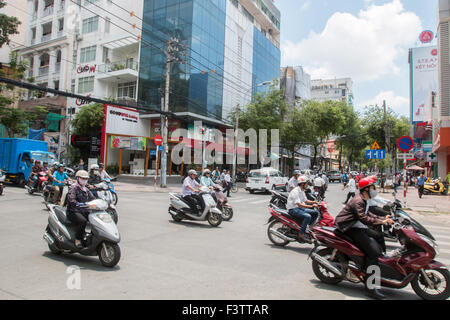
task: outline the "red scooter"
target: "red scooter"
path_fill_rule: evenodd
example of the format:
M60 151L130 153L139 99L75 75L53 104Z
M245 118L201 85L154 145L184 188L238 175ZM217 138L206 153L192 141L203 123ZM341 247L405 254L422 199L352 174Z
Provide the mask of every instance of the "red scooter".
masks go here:
M417 295L426 300L446 300L450 295L450 273L443 264L434 260L438 253L438 246L433 240L426 236L415 232L411 226L404 226L395 222L394 227L398 234L398 238L402 246L397 256L388 258L384 257L379 258L380 273L379 286L400 289L410 284ZM351 239L337 229L328 227L313 227L313 235L316 245L309 255L312 259L312 267L315 274L322 282L329 284L336 284L344 280L355 283L364 282L366 277L364 269L364 253L354 245ZM326 247L319 250L321 246Z
M47 172L43 171L42 171L37 174L38 178L36 188L33 188L34 181L31 178L25 186L25 187L30 195L36 192L39 193L43 193L47 183L48 183L48 177Z
M271 203L269 209L271 216L268 221L269 226L268 227L267 233L270 240L274 245L282 247L286 246L289 242L295 242L306 243L299 240L297 236L301 228L302 220L289 215L288 210L278 208L278 207ZM334 226L334 218L328 213L326 201L319 204L319 215L314 225L325 226ZM309 231L307 229L307 233L311 236Z

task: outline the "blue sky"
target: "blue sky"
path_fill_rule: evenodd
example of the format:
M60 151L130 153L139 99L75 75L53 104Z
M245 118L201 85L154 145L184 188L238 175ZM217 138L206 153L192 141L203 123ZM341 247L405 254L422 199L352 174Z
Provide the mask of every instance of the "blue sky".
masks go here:
M437 27L437 0L275 0L275 5L281 10L281 31L282 65L302 65L316 78L352 77L354 82L355 105L357 110L362 110L363 105L376 103L381 104L383 99L398 113L409 116L409 81L408 48L419 46L418 36L422 30L431 30L435 32Z

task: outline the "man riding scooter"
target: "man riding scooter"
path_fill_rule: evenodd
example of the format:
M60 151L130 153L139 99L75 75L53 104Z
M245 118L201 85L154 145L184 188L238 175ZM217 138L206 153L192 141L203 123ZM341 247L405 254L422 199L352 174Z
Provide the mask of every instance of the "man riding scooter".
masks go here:
M196 181L197 172L194 170L189 170L188 175L183 181L182 192L182 197L189 205L191 209L195 212L199 213L199 216L203 212L204 206L203 200L201 196L197 194L201 191L198 188L202 185Z
M378 258L382 255L382 247L384 242L384 238L382 233L371 228L383 224L393 225L394 221L388 217L381 218L369 212L369 205L368 200L375 198L377 194L374 180L370 178L362 178L358 184L360 193L353 198L343 209L337 216L335 221L338 229L353 240L354 244L364 252L366 256L365 266L366 270L371 266L379 266ZM384 299L385 297L378 289L369 284L371 278L369 275L366 280L366 289L371 297L378 299ZM371 273L366 271L367 275Z
M317 202L308 200L305 193L307 178L304 176L298 178L298 186L290 192L288 199L286 208L287 208L289 215L290 215L296 218L302 219L301 228L298 235L299 240L303 242L312 243L311 239L306 235L306 230L308 225L313 224L317 218L319 213L314 209L318 208Z
M43 171L43 169L41 165L39 160L36 160L32 168L31 169L31 173L29 179L29 180L33 182L32 184L32 188L34 191L37 187L38 181L39 181L38 177L39 173Z
M53 194L53 202L54 204L58 203L58 200L63 187L67 181L71 181L71 180L65 171L64 172L65 167L63 164L59 164L56 171L54 172L52 176L52 181L53 179L52 185L54 189Z

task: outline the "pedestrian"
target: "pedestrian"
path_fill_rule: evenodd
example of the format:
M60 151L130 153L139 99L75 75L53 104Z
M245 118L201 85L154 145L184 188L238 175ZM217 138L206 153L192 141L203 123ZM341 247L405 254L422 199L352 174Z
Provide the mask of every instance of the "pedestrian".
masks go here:
M405 192L406 194L408 190L409 180L409 176L407 173L404 177L404 184Z
M397 191L400 181L398 173L397 175L396 173L393 177L393 184L394 192L397 193Z
M342 203L346 205L351 198L355 197L356 193L356 184L355 179L354 179L352 174L350 172L349 176L349 180L348 183L344 186L342 190L347 189L348 187L348 192L346 201Z
M78 170L84 170L84 163L83 159L80 159L79 165L78 166Z
M224 193L226 190L227 194L227 197L230 198L231 182L230 170L227 170L225 175L224 178Z
M427 177L425 177L423 172L421 172L419 177L417 179L416 184L418 188L419 199L420 198L422 198L423 194L425 181L427 180Z

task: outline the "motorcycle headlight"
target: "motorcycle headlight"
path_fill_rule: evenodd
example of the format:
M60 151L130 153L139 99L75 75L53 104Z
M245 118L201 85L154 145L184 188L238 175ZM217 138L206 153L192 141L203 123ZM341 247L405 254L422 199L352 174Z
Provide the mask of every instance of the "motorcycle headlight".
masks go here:
M434 249L435 253L436 256L440 255L439 254L438 246L436 242L424 235L420 234L419 233L420 238L424 241L431 247Z
M113 221L110 215L106 213L102 214L98 214L97 217L101 220L106 223L111 223Z

